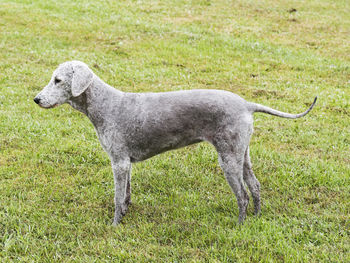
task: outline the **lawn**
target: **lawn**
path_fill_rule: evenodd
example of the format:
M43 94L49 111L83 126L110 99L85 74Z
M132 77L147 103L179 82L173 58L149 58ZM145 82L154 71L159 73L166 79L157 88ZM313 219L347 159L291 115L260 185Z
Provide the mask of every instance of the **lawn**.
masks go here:
M58 1L0 0L0 262L350 262L350 6L348 0L279 1L275 0L247 1L210 0L116 1L64 0ZM258 218L253 216L252 200L245 225L238 225L238 210L235 198L226 182L217 161L217 154L211 145L204 143L165 153L133 166L132 179L132 205L119 227L112 227L113 211L113 178L108 157L101 148L92 125L85 116L66 105L50 110L44 110L35 105L32 98L49 82L53 69L66 60L81 60L88 64L101 79L120 90L130 92L151 92L191 89L220 89L234 92L246 99L292 113L304 112L317 94L319 99L311 113L302 119L290 120L259 113L254 114L255 130L250 146L254 172L261 183L262 215Z

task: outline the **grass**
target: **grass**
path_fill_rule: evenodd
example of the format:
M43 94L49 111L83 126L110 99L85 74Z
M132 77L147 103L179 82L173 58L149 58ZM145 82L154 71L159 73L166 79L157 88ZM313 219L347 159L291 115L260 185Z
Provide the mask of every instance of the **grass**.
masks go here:
M350 166L349 154L350 76L349 1L279 1L273 0L251 1L206 0L146 1L13 1L1 0L0 6L0 262L276 262L349 262ZM140 92L208 88L223 89L237 93L248 100L264 104L288 112L301 112L311 103L314 95L320 96L315 109L304 119L288 120L262 114L255 114L255 132L251 144L251 154L255 172L262 185L262 216L255 219L251 203L248 217L243 227L237 224L238 210L235 199L223 177L213 147L204 143L160 155L134 166L132 175L133 203L129 212L117 228L111 226L113 214L113 181L109 160L99 144L92 126L87 118L66 105L45 112L32 102L33 98L49 80L52 73L59 63L73 59L83 60L106 82L123 91Z

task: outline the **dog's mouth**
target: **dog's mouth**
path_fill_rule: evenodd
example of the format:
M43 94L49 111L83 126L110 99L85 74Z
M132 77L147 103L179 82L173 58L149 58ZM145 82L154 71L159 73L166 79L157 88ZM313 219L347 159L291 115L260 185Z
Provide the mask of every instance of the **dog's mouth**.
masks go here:
M54 108L60 105L58 104L56 104L48 106L43 105L39 104L40 107L45 109L49 109Z

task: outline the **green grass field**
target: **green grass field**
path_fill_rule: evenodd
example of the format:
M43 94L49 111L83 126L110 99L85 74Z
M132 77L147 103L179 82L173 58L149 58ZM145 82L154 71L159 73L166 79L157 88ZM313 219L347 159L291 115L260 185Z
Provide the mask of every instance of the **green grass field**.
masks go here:
M275 0L248 1L208 0L126 1L58 1L0 0L0 262L350 262L350 7L348 0L279 1ZM54 69L62 62L75 59L86 62L102 80L121 90L130 92L165 91L188 89L221 89L234 92L249 100L292 113L303 112L318 94L319 99L313 111L303 119L289 120L258 113L254 115L255 132L251 142L251 155L255 173L261 183L262 215L254 218L252 200L244 226L238 225L238 210L235 198L224 178L217 161L217 154L211 145L204 143L165 153L133 166L132 181L132 205L120 225L115 228L111 226L113 215L113 178L107 154L103 152L92 125L87 118L67 105L51 110L40 109L33 101L34 97L48 82Z

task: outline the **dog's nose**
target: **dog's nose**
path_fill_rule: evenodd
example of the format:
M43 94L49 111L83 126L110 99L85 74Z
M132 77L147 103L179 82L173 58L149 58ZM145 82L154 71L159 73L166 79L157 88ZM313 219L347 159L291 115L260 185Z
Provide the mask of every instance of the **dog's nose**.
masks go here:
M35 103L38 104L39 104L41 99L37 97L35 97L34 100Z

